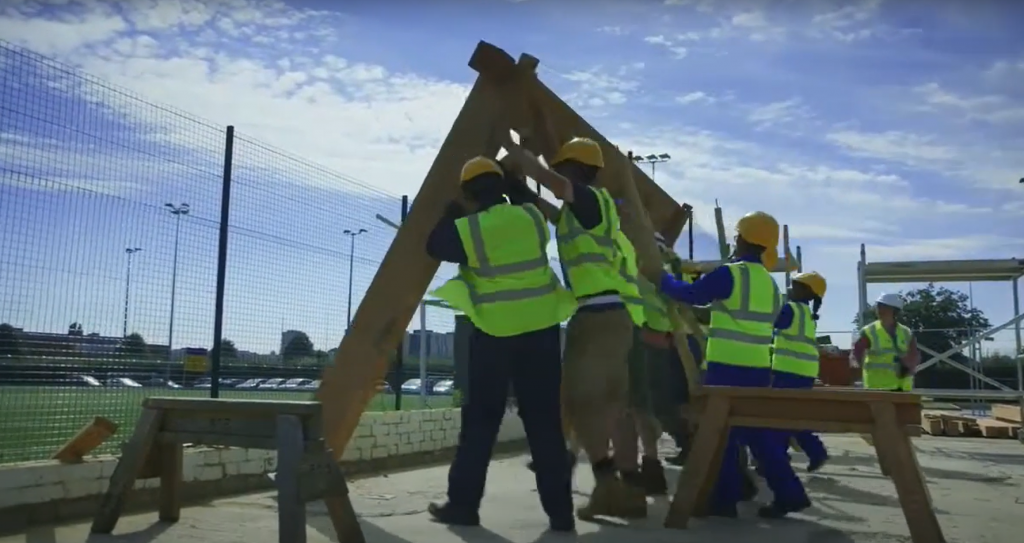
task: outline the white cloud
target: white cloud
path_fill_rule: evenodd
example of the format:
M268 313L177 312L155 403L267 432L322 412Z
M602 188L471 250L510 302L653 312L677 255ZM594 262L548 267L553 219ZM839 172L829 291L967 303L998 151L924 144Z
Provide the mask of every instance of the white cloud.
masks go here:
M797 121L811 118L813 115L800 98L793 98L782 101L775 102L753 107L747 116L747 120L761 129L794 123Z
M975 142L956 145L942 142L935 136L925 136L906 132L890 131L875 133L846 130L827 133L825 139L849 154L855 156L879 159L939 175L965 180L977 187L1005 191L1007 197L1017 198L1021 196L1015 183L1024 171L1024 156L1013 150L1014 144L1003 145L999 142Z
M638 82L625 75L632 71L643 69L644 63L634 63L633 65L620 68L619 75L612 75L602 67L596 67L586 70L579 70L556 75L575 84L577 90L563 97L570 105L592 109L612 105L621 105L626 103L630 94L639 88Z
M764 12L759 10L738 13L730 18L730 22L733 27L745 33L750 40L755 41L766 41L783 39L786 34L786 29L781 26L775 26L770 24Z
M646 36L643 41L649 44L664 47L671 55L674 59L681 59L686 57L689 51L687 47L679 45L674 41L663 35Z
M923 106L918 106L933 111L948 114L958 115L969 120L976 120L999 124L1019 123L1024 121L1024 106L1006 97L997 95L982 95L968 96L954 93L945 89L937 83L932 82L914 88L913 92L919 100L923 100Z
M676 102L685 105L699 103L714 103L718 99L701 91L694 91L696 92L691 92L676 98Z

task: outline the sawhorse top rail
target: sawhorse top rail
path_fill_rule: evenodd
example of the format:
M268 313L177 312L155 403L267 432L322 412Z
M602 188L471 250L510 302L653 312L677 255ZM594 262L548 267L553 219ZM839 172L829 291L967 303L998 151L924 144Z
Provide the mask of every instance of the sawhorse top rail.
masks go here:
M745 427L870 434L880 462L891 474L914 543L945 543L944 537L931 504L930 496L910 441L908 427L919 424L922 409L919 395L906 393L878 392L849 388L798 390L704 386L692 400L694 413L700 413L698 430L665 522L666 527L686 529L690 517L702 515L716 480L729 429L733 426Z

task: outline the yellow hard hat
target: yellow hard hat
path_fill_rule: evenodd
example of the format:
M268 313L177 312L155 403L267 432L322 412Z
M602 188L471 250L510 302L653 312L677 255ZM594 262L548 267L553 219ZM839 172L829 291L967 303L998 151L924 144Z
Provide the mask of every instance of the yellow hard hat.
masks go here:
M801 283L807 286L814 294L820 298L824 298L827 288L827 284L825 278L817 272L812 271L810 272L800 273L793 276L791 281Z
M779 241L779 225L776 219L768 213L758 211L745 214L736 224L736 231L738 235L748 242L765 248L762 258L762 263L767 269L772 270L778 262L777 248Z
M490 173L494 173L502 176L504 172L495 160L482 156L477 156L467 161L464 165L461 171L460 182L464 183L484 174Z
M550 163L552 166L557 164L566 160L574 160L583 164L600 168L604 167L603 153L599 144L591 139L588 138L576 137L564 144Z

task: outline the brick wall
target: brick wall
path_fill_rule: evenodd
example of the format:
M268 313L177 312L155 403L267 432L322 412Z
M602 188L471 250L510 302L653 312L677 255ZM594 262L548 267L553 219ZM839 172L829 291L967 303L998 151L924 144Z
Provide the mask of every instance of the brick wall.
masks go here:
M51 461L32 462L0 466L0 532L8 531L7 520L21 525L65 519L89 514L99 496L106 490L108 480L116 464L116 457L92 457L82 464L66 465ZM457 409L433 410L377 413L365 413L342 459L348 473L428 462L456 446L461 420ZM265 475L275 471L277 454L271 450L221 449L186 449L184 460L184 481L201 490L202 497L269 487L271 482ZM499 443L521 443L525 436L521 421L513 412L505 417L498 439ZM144 490L159 488L159 479L136 480L136 489ZM127 440L129 435L118 435L118 439Z

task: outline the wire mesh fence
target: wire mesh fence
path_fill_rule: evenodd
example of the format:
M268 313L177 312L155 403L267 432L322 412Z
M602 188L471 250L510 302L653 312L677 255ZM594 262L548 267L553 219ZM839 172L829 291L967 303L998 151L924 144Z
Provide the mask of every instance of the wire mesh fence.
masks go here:
M334 352L396 232L376 216L400 222L403 198L374 188L238 133L231 144L231 187L219 381L212 383L211 372L227 137L225 128L159 105L75 69L0 40L0 463L45 458L95 416L108 418L128 431L146 396L209 396L215 387L222 398L311 399L323 367L333 361ZM431 310L427 332L419 329L416 316L399 355L407 371L390 374L368 409L395 409L395 392L406 385L401 409L452 406L451 391L433 386L451 376L452 313ZM408 381L419 376L420 337L426 337L430 385L423 399ZM97 453L112 452L117 443L109 443ZM455 273L446 267L438 277Z

